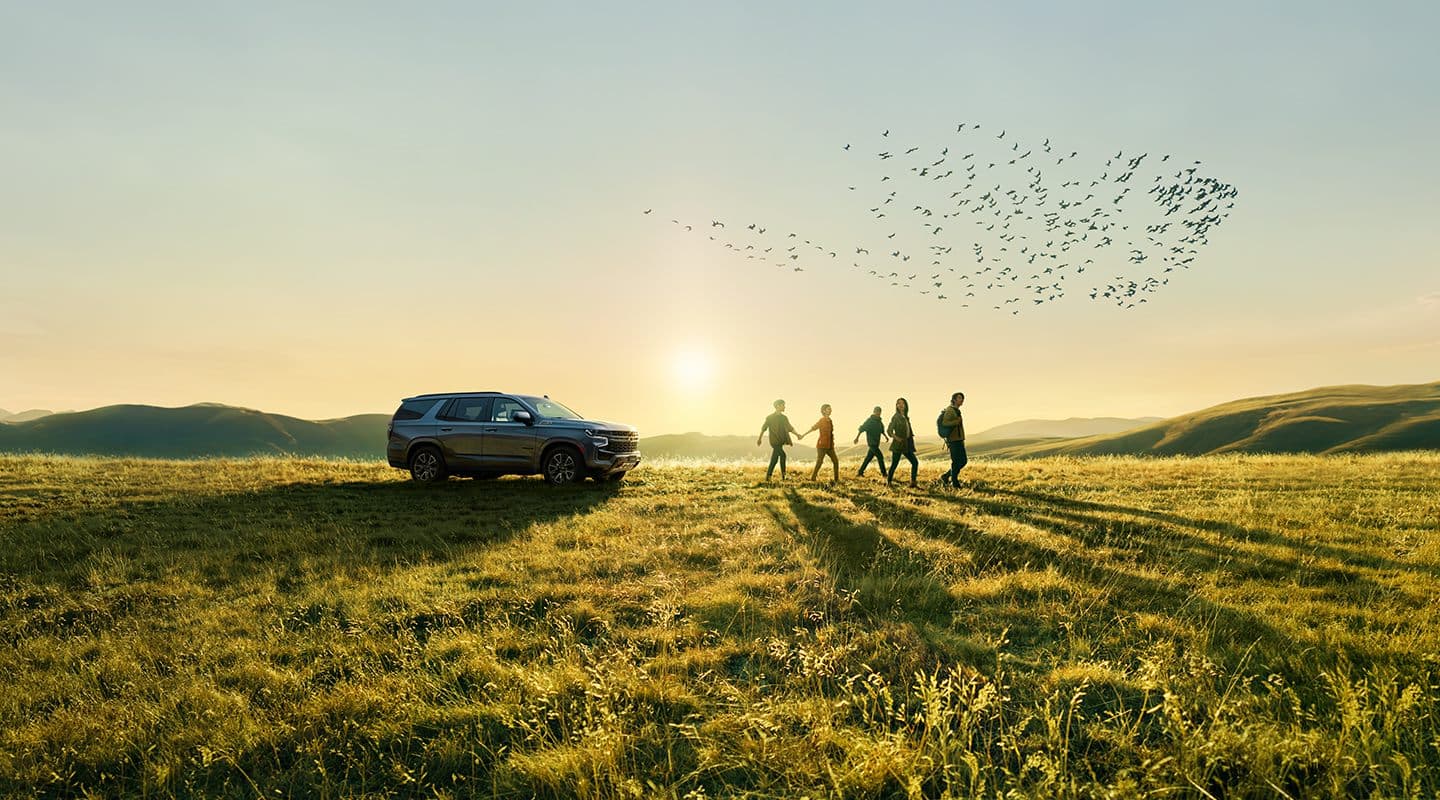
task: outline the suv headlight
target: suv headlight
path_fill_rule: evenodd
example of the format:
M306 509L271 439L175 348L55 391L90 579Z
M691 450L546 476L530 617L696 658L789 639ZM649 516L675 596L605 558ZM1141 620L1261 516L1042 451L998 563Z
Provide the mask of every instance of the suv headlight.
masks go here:
M586 431L586 435L590 437L596 446L602 448L609 444L609 438L592 429Z

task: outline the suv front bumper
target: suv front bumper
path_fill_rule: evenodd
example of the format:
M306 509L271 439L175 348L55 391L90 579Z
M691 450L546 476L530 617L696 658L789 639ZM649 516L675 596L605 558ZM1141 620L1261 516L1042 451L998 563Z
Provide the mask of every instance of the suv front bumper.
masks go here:
M590 472L606 475L630 470L639 464L642 458L638 451L624 454L615 454L600 450L592 449L587 456L587 468Z

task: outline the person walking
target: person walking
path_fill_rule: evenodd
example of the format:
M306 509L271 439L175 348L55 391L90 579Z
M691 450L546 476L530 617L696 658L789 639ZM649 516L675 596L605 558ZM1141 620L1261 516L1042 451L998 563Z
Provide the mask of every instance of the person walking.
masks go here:
M803 435L797 433L784 413L786 405L784 399L778 399L773 403L774 413L766 417L757 440L758 447L768 431L772 451L765 481L769 481L778 462L782 481L786 478L786 454L783 448L792 444L790 437L792 433L803 439Z
M882 438L889 438L885 432L885 426L882 417L883 410L881 406L875 406L871 415L859 426L853 443L857 445L862 432L867 438L868 449L857 474L862 478L872 459L877 460L881 476L886 476L886 468L884 456L879 446Z
M817 459L810 480L815 481L824 459L828 456L832 462L834 474L832 483L838 483L839 479L838 459L836 453L833 435L833 422L831 418L832 408L829 404L823 404L820 409L821 417L807 432L818 430L819 434L816 445L817 451Z
M939 427L949 450L951 467L941 478L942 486L958 487L958 475L968 462L968 457L966 452L963 416L960 409L965 400L964 392L954 392L950 404L942 411L939 421Z
M887 476L887 484L893 484L894 474L902 457L910 462L911 467L910 488L916 488L917 482L918 460L916 456L914 432L908 414L909 409L907 400L902 397L897 399L894 413L887 428L887 432L891 438L892 461Z

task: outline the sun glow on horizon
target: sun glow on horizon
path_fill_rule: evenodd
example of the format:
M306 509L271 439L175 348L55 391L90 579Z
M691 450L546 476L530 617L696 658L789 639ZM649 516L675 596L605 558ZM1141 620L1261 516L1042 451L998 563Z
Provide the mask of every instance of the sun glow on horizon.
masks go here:
M675 387L689 391L701 390L709 387L715 378L716 370L716 362L712 355L702 347L686 347L675 351L670 358L670 371Z

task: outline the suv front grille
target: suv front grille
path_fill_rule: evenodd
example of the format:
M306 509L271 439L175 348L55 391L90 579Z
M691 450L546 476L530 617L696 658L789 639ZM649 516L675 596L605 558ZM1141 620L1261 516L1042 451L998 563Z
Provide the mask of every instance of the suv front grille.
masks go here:
M605 449L610 452L618 454L626 454L636 452L638 448L638 434L634 432L620 431L607 431L603 434L609 439L609 444Z

